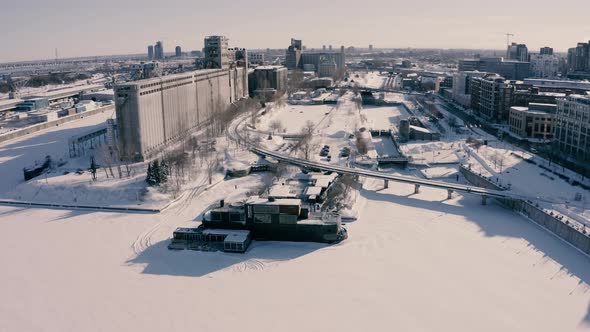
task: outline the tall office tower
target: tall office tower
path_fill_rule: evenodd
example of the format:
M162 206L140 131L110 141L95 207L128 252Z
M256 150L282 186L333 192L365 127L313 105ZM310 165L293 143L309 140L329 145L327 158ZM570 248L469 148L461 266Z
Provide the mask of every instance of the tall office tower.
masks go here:
M508 46L507 53L507 58L513 60L521 61L525 62L529 61L528 50L527 46L524 44L520 44L512 43L512 44Z
M371 43L369 46L369 52L373 52L373 46Z
M542 47L540 50L540 54L543 55L553 55L553 48L549 47Z
M148 47L148 58L149 60L153 60L154 58L154 46L150 45Z
M207 36L204 41L204 48L203 48L205 68L216 68L225 69L229 68L229 58L228 43L229 39L224 36Z
M327 51L326 50L326 45L323 45L322 48L323 52Z
M300 67L302 47L302 42L301 40L297 40L292 38L291 40L291 44L288 48L286 52L286 67L289 69L297 69Z
M332 49L332 45L329 45L329 52L332 52L333 48Z
M154 47L154 58L157 60L163 60L164 58L164 53L163 44L161 41L157 41L155 46Z
M568 68L570 72L590 72L590 41L587 43L580 43L574 48L570 48L568 51Z
M182 55L182 50L180 46L176 46L175 51L175 56L177 57L181 57Z

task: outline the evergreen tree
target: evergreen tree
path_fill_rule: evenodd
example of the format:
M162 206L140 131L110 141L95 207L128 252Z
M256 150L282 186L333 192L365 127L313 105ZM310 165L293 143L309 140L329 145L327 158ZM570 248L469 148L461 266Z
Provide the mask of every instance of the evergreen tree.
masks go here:
M147 185L153 186L156 184L156 180L154 174L151 162L150 164L148 164L147 174L146 181L149 184Z
M166 183L170 174L170 168L168 163L166 160L162 160L161 164L160 165L160 171L159 169L160 175L160 183Z
M96 173L97 169L97 165L96 165L94 157L91 157L91 162L90 169L92 176L92 180L95 181L97 180Z
M160 185L158 184L162 183L161 178L161 170L160 165L158 160L154 160L152 164L152 170L154 178L155 185Z

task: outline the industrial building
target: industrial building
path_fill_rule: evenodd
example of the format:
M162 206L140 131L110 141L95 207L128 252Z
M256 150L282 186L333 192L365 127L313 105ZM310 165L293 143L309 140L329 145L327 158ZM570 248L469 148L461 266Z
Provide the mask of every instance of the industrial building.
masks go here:
M49 106L49 100L46 98L37 97L39 98L32 98L23 100L23 101L16 106L16 111L21 112L28 112L41 109L46 108Z
M287 79L288 71L286 67L280 66L260 66L257 67L249 73L249 90L250 96L257 96L264 100L268 100L283 95L287 89Z
M510 108L509 124L511 132L522 138L527 138L548 140L553 138L555 114L556 110L556 105L548 104L544 104L530 103L528 107L514 106Z
M256 53L249 53L248 56L249 62L250 64L254 64L263 65L265 62L265 54L263 53L258 52Z
M555 118L555 143L556 147L560 152L577 160L586 162L590 160L590 96L575 95L571 95L557 100L557 110Z
M209 36L204 38L204 47L203 49L205 68L210 69L216 68L221 69L225 69L229 68L230 60L229 50L228 45L229 41L227 37L223 36Z
M201 70L125 83L116 86L115 93L118 134L124 157L137 161L149 159L169 144L179 139L202 124L211 119L213 113L224 110L231 104L248 95L247 68L241 67L227 69L213 69Z
M323 52L303 52L302 40L291 39L291 43L286 52L286 66L289 70L298 69L302 69L306 71L314 71L318 73L320 77L332 77L337 72L344 69L345 65L345 55L344 46L342 46L339 52L326 51L324 47Z
M506 59L499 57L492 57L488 58L465 59L459 61L459 71L478 71L483 72L496 73L508 79L515 80L521 80L530 76L530 64L531 63L517 60Z

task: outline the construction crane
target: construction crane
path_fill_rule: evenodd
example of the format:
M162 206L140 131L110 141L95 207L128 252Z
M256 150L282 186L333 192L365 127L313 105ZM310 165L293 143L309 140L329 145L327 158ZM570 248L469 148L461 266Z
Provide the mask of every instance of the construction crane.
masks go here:
M505 34L506 36L507 46L510 46L510 37L515 35L511 33L507 33Z

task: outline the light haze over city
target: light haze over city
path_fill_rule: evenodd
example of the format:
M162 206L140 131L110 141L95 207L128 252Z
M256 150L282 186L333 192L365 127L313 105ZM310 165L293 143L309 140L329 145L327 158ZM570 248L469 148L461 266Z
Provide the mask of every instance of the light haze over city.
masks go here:
M126 1L22 0L3 6L0 12L3 46L0 50L0 62L55 58L55 47L62 58L84 56L141 53L145 51L145 45L154 40L162 40L170 51L174 45L183 45L186 50L200 50L203 36L221 33L245 48L282 48L285 39L292 36L303 39L308 47L320 47L328 41L334 45L365 47L371 42L375 47L392 48L401 47L436 48L504 49L506 32L514 33L514 41L526 42L533 49L549 45L559 52L564 52L572 45L585 40L590 33L588 18L590 3L586 0L541 1L529 0L518 1L500 0L491 2L460 0L441 1L435 0L404 1L398 0L370 0L354 4L350 1L284 1L256 0L245 3L231 0L207 1L172 0L168 1ZM258 32L264 32L264 39L259 38Z

